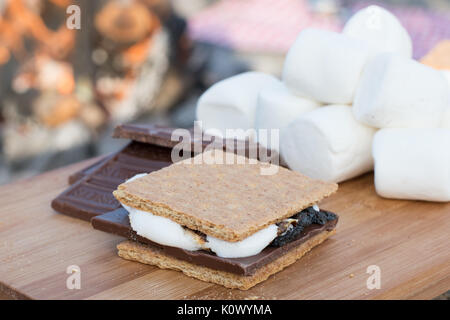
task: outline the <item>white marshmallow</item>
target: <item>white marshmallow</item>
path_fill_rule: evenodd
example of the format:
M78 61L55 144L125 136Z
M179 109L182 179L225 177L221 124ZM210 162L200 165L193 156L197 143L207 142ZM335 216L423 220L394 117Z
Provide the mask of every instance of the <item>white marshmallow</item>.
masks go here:
M375 161L375 184L377 192L381 197L416 200L437 201L450 201L450 129L415 129L382 129L375 136L373 146L373 154Z
M256 72L247 72L221 81L210 87L200 98L197 104L197 119L201 121L204 131L209 134L225 137L226 129L242 129L246 130L254 128L255 114L257 103L257 96L260 91L275 87L281 87L281 82L273 76L267 74ZM248 137L253 140L257 137L244 135L236 137L242 139Z
M277 225L271 225L257 232L245 239L241 241L235 242L230 242L218 239L207 235L208 247L220 257L230 258L234 258L245 257L255 255L259 253L266 247L277 237L278 229Z
M157 243L164 245L176 247L188 250L197 250L201 249L201 245L196 241L194 235L172 220L147 212L122 204L121 205L128 211L131 228L139 235ZM140 174L137 174L124 182L126 183L133 181L147 175L145 172Z
M344 35L329 31L313 29L305 29L300 34L288 53L285 60L282 78L287 87L297 94L321 102L331 104L352 104L356 88L362 72L370 53L369 46L361 40L352 38Z
M373 161L371 155L371 148L373 136L376 130L357 122L354 117L350 106L340 105L331 105L314 110L301 116L291 123L287 128L282 130L281 137L281 155L291 169L302 173L312 178L335 182L344 181L369 171L373 168Z
M139 235L160 244L184 249L193 251L201 249L201 245L195 239L194 235L175 222L167 218L151 214L151 213L139 210L122 204L122 205L129 213L130 224L132 229Z
M368 125L379 128L394 127L439 127L441 122L444 111L448 103L448 85L442 73L411 59L401 57L395 54L384 53L377 56L368 63L364 70L355 98L353 109L356 119Z
M256 111L256 116L255 123L256 129L267 129L267 137L258 137L258 142L265 147L269 147L273 150L279 152L279 144L273 145L272 146L270 138L270 130L275 129L280 130L284 128L297 117L304 113L312 110L320 106L319 102L293 95L285 86L278 88L273 88L261 91L258 96L258 103Z
M359 11L348 20L343 29L342 33L349 36L365 41L369 44L373 55L383 52L394 52L404 57L408 58L412 58L412 41L407 31L393 14L383 8L375 5L371 5L366 8Z

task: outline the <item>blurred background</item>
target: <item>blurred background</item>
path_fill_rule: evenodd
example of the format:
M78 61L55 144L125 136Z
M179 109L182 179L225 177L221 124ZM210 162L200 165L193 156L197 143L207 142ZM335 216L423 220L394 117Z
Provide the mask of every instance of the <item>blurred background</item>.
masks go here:
M5 183L95 156L115 151L126 142L109 138L115 125L128 122L165 124L175 127L190 127L195 117L195 105L200 94L217 81L248 70L257 70L279 75L285 54L301 30L307 26L339 31L347 19L357 10L370 4L378 4L392 11L409 31L414 42L414 57L419 59L441 40L450 38L450 0L400 0L378 1L322 0L107 0L98 1L80 0L0 0L0 185ZM68 28L67 23L74 12L72 5L77 5L80 10L79 29Z

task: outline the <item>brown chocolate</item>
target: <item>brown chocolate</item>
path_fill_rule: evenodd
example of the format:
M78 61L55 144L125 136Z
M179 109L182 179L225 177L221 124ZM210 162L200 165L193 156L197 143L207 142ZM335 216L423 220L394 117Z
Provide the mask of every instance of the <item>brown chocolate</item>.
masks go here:
M117 154L118 153L114 153L113 155L106 156L101 159L93 164L71 175L70 175L68 180L70 185L71 185L92 173L101 166Z
M71 186L67 189L55 199L51 203L52 208L58 212L88 221L94 216L108 212L119 208L119 204L112 194L119 184L139 173L149 173L153 171L158 170L171 164L171 149L137 142L132 142L119 152L105 161L94 167L85 169L90 172L83 178Z
M327 221L324 225L314 224L308 226L292 241L280 247L266 247L263 251L256 255L243 258L225 258L219 257L212 253L203 250L195 251L190 251L158 244L151 241L138 235L132 230L130 225L127 210L120 208L116 210L96 217L91 220L92 224L95 229L114 234L155 247L162 251L166 254L181 260L219 270L241 275L251 275L260 267L278 258L290 250L296 247L307 240L326 230L329 231L335 228L338 219Z
M168 148L173 148L180 141L172 141L171 138L173 131L177 129L163 126L155 125L125 124L124 124L116 127L113 133L113 138L128 139L144 143L156 145ZM190 131L193 137L193 129L190 129Z
M175 148L182 140L182 138L172 140L172 133L178 128L173 128L155 125L125 124L116 127L113 134L114 138L128 139L144 143L156 145L169 148ZM231 139L225 140L209 135L204 134L197 136L194 133L194 128L184 129L190 133L191 150L193 154L201 152L208 146L212 146L226 150L226 143L235 152L241 152L247 157L252 157L253 155L261 161L265 160L260 158L260 153L265 156L268 153L266 161L273 159L276 154L272 154L257 143L246 140L246 141Z

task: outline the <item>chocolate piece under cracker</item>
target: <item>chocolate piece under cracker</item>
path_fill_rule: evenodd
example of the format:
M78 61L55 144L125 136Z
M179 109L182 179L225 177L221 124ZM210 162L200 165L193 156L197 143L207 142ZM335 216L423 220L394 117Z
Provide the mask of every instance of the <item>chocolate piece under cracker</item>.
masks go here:
M335 233L335 229L331 231L324 231L311 238L272 261L256 269L254 273L250 275L240 275L199 265L183 260L178 259L165 253L156 247L152 247L131 241L127 241L120 243L117 247L119 256L125 259L157 266L164 269L170 269L180 271L189 276L204 281L218 284L230 288L234 288L246 290L265 280L272 275L282 270L299 259L313 248L321 243Z
M255 164L237 164L241 162L246 163L248 159L232 154L227 154L215 149L216 156L234 158L234 164L211 164L201 163L201 157L210 156L212 151L208 151L193 158L183 161L119 186L114 195L120 202L135 208L168 218L186 227L226 241L240 241L271 224L276 223L297 213L337 191L337 184L315 180L279 166L277 174L262 176L261 171L267 164L254 160Z

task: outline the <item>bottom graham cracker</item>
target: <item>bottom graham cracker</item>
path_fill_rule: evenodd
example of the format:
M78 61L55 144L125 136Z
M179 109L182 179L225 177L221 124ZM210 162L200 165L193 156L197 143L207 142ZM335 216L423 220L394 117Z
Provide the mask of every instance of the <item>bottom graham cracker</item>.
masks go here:
M236 288L242 290L247 290L259 283L266 280L270 276L282 270L286 267L292 264L316 246L320 244L329 237L335 234L335 230L323 231L275 260L261 267L252 275L247 276L234 274L224 271L216 270L187 262L165 255L155 248L151 248L146 245L131 241L125 241L117 245L118 255L125 259L151 265L155 265L163 269L170 269L183 272L186 275L204 281L221 285L228 288Z

